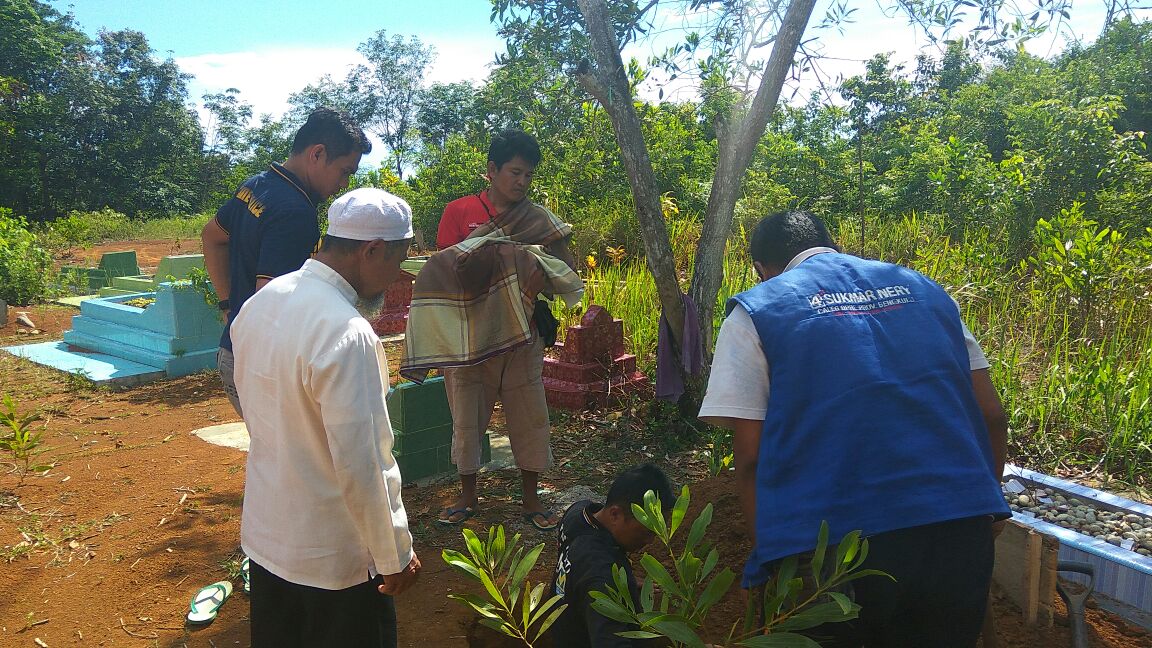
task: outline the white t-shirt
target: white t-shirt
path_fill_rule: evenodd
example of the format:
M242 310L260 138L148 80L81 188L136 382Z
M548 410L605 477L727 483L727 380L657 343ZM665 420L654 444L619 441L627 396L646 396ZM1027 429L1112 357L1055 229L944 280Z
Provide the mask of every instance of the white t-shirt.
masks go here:
M743 306L737 305L726 317L718 334L708 386L698 417L708 423L728 429L734 428L734 419L762 421L766 416L770 392L769 365L751 317ZM971 370L989 368L989 363L979 345L967 327L962 323L964 336ZM835 251L830 248L813 248L800 253L786 266L786 272L813 255Z

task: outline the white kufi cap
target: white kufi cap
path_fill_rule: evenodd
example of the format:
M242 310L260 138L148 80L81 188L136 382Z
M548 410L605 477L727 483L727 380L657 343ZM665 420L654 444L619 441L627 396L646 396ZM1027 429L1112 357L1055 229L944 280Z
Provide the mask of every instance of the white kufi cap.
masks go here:
M411 206L401 198L381 189L365 187L353 190L337 198L329 208L327 235L351 240L364 241L378 240L393 241L408 239L414 237Z

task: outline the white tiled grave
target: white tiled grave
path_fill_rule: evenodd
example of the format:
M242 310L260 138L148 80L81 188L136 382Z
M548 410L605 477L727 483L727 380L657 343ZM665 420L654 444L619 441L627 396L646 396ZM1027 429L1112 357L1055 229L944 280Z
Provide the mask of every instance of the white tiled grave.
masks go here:
M1043 520L1022 511L1014 511L1013 519L1040 532L1054 536L1060 541L1059 559L1090 563L1095 568L1094 597L1099 606L1145 628L1152 628L1152 559L1136 552ZM1011 485L1011 480L1032 488L1038 487L1061 493L1068 498L1075 498L1099 509L1123 512L1152 517L1152 506L1106 492L1012 465L1005 467L1004 481ZM1067 572L1060 572L1060 577L1076 583L1087 584L1088 576Z

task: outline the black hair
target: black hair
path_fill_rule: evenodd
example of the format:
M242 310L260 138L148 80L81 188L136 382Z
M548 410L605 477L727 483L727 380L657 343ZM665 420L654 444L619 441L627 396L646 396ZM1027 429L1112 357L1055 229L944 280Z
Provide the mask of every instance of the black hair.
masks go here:
M346 112L326 107L319 107L312 111L307 120L294 135L291 154L295 155L303 152L308 148L316 144L324 144L329 161L357 151L364 155L371 152L372 144L363 131Z
M783 268L798 254L809 248L818 247L827 247L839 250L822 220L813 214L802 211L781 211L766 217L759 222L753 232L749 246L749 252L752 260L763 264Z
M492 138L488 153L488 161L495 163L497 169L518 155L534 167L540 163L542 156L539 144L535 137L520 129L506 129Z
M632 468L618 475L609 490L605 502L605 506L617 505L623 507L630 513L631 509L630 504L643 504L644 494L651 489L659 497L662 507L666 509L671 507L675 500L671 484L663 472L656 466L650 463L646 463Z
M322 239L319 251L326 252L341 256L353 254L366 242L325 234Z

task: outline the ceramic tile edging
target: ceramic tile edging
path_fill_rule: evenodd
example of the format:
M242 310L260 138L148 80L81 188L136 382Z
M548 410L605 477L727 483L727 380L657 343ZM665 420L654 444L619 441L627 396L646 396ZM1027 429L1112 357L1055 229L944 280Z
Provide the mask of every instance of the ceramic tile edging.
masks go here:
M1056 537L1062 542L1087 553L1115 562L1147 575L1152 575L1152 560L1126 549L1121 548L1094 537L1033 517L1014 511L1013 519ZM1083 499L1105 504L1143 515L1152 517L1152 507L1126 498L1009 464L1005 468L1004 477L1018 477L1039 485L1058 489Z
M1015 511L1012 518L1036 530L1056 537L1060 543L1060 559L1085 561L1095 565L1097 571L1093 597L1099 606L1143 628L1152 630L1152 596L1148 593L1152 585L1152 559L1111 544L1097 538ZM1034 485L1063 491L1066 495L1108 507L1152 516L1152 507L1120 496L1012 465L1006 465L1004 478L1018 478ZM1086 576L1070 572L1061 572L1060 578L1084 584L1089 581Z

